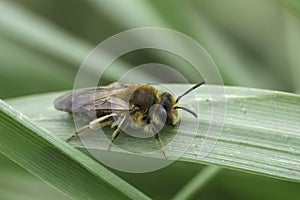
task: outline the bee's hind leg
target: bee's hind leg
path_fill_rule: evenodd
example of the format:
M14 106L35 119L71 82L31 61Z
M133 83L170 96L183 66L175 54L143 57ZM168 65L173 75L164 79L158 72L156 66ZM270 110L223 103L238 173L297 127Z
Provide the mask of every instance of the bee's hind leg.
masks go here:
M88 129L90 129L89 125L86 125L82 127L73 133L73 135L72 135L64 141L69 142L70 141L80 133Z
M116 116L116 114L112 113L107 115L106 115L102 117L96 119L90 122L89 124L82 127L73 133L74 134L70 136L70 137L66 139L66 142L68 142L72 140L73 138L77 136L81 133L87 130L92 129L96 129L100 127L98 126L102 127L106 126L109 122L110 121L106 121L111 117Z

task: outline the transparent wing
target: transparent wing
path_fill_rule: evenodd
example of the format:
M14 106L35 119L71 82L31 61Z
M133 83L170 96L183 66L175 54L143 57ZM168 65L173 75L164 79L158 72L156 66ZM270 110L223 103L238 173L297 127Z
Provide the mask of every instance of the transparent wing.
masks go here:
M128 87L128 85L117 83L110 86L79 90L68 93L58 98L54 101L54 105L56 109L72 113L77 113L93 111L98 110L108 111L119 110L129 110L129 104L125 101L114 96L117 94L125 91Z

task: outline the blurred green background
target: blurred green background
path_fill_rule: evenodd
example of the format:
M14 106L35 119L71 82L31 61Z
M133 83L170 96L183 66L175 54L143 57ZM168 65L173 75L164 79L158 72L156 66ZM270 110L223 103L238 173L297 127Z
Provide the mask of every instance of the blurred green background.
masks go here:
M300 19L300 1L294 0L233 0L221 1L217 0L165 1L155 0L151 1L131 0L126 1L108 0L90 1L82 0L56 0L48 1L32 0L12 1L0 0L0 98L3 99L54 91L71 89L78 69L82 61L94 47L107 38L120 32L133 28L154 26L173 29L188 35L204 46L217 65L222 75L225 85L231 85L279 90L296 93L300 93ZM227 170L223 170L219 175L197 194L197 198L210 199L299 199L299 184L291 183ZM175 162L173 165L159 171L145 174L130 174L115 172L151 197L158 199L170 198L200 170L198 165ZM8 159L0 155L0 199L68 199L66 197L16 165ZM152 62L162 63L179 68L184 68L185 62L164 52L159 52L160 56L151 50L142 50L127 54L117 63L127 69L140 64ZM102 82L104 84L114 81L114 77L108 77ZM191 75L191 81L195 81Z

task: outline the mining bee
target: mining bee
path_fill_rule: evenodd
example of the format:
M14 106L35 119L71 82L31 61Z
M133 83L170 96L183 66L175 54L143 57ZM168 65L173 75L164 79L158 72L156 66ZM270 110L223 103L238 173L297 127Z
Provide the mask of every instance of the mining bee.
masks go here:
M160 91L149 85L142 85L114 83L107 86L80 90L68 93L58 98L53 102L56 109L75 114L86 114L90 112L95 112L97 118L89 122L89 124L82 127L75 132L65 141L69 141L83 131L90 129L94 129L108 125L114 126L118 127L113 131L111 142L108 149L110 151L111 146L122 130L125 130L128 126L133 127L138 126L143 128L146 133L151 133L157 141L164 156L167 159L164 149L164 145L159 136L159 127L163 127L165 125L173 127L177 125L180 121L179 109L189 112L197 118L197 114L189 109L178 105L179 100L184 96L205 83L205 81L201 81L178 97L176 98L169 93Z

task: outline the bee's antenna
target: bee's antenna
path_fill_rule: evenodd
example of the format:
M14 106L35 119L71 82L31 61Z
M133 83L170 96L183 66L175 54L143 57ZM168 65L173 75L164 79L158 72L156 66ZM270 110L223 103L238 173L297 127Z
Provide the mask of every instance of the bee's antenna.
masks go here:
M186 111L193 115L196 119L198 116L195 112L187 108L178 106L175 106L174 109L181 109Z
M189 93L193 90L197 88L207 82L204 80L198 83L188 90L178 97L175 102L176 103L184 96Z

